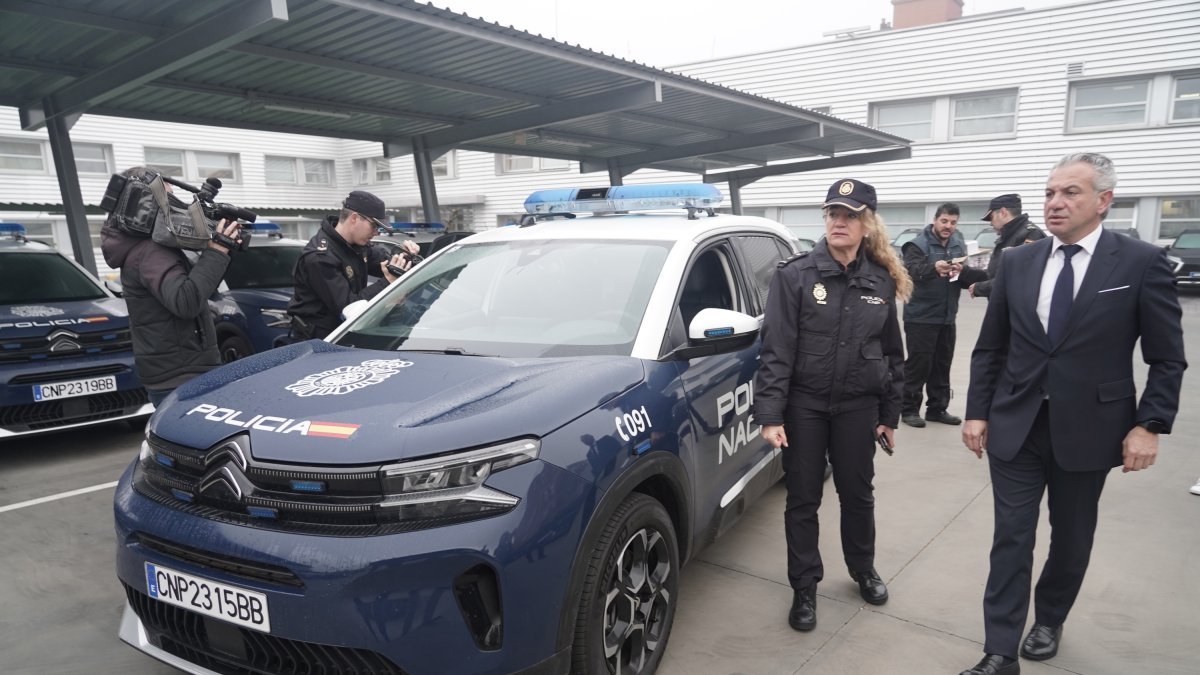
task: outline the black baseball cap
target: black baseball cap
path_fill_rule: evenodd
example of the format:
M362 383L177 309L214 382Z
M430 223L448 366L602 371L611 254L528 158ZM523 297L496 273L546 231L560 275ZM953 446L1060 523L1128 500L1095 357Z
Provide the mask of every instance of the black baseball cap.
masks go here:
M822 208L834 205L840 205L857 212L861 211L866 208L876 210L877 202L875 187L855 179L843 179L835 182L829 189Z
M982 220L987 221L992 221L992 213L995 209L1002 208L1006 208L1012 213L1017 214L1021 213L1022 207L1021 199L1019 194L1011 193L998 196L992 199L989 203L987 213L983 216Z
M369 192L357 190L351 192L343 202L343 208L356 212L373 220L380 227L386 227L387 219L384 202L377 196Z

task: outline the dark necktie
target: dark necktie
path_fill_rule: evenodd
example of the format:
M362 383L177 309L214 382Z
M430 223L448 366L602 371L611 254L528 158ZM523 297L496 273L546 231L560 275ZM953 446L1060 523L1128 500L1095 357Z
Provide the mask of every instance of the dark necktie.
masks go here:
M1077 244L1059 246L1064 256L1064 262L1053 289L1047 327L1047 335L1051 344L1055 345L1062 336L1066 328L1074 294L1074 274L1071 258L1083 248Z

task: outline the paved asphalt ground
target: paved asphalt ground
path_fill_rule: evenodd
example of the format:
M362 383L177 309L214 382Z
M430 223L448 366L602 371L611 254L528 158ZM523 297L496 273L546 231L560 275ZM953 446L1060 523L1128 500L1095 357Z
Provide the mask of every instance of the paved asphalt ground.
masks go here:
M877 458L877 568L889 585L891 601L882 608L863 604L840 561L836 493L827 482L821 541L828 577L819 587L817 630L806 635L790 631L785 620L791 597L786 579L781 484L747 512L739 526L683 569L679 609L666 658L659 672L665 675L920 675L955 674L979 660L983 635L981 604L992 525L992 502L986 462L977 459L960 444L960 428L934 425L921 430L901 427L895 456ZM177 672L127 647L115 637L124 600L113 571L112 484L137 452L141 434L118 423L84 431L55 434L0 445L0 674L164 674ZM1186 490L1200 475L1200 457L1192 440L1200 436L1200 374L1185 375L1182 410L1172 435L1163 438L1156 467L1133 475L1113 471L1107 482L1092 562L1082 593L1068 622L1059 656L1047 663L1022 662L1023 672L1034 675L1159 675L1200 673L1200 499ZM963 299L953 377L953 413L963 412L969 357L982 317L985 301ZM1182 298L1189 357L1200 362L1200 295L1188 293ZM1044 560L1048 526L1043 520L1036 562ZM25 502L88 488L92 491L23 506Z

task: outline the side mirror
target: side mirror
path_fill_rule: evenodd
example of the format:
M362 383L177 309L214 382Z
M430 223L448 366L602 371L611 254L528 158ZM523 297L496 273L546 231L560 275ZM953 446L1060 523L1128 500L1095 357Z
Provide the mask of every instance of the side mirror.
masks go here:
M743 313L725 309L707 308L697 313L688 327L688 345L677 349L674 354L675 358L688 359L709 355L736 351L750 346L758 336L760 324L758 319Z
M123 286L119 282L112 280L105 280L103 283L105 288L116 296L119 297L123 297Z
M344 321L352 321L360 316L365 310L370 301L364 300L359 300L351 303L342 309L342 317Z

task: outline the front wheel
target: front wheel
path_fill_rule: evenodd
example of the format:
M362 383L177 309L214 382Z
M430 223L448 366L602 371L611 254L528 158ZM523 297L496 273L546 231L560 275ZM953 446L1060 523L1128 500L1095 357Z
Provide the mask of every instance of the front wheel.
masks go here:
M606 525L590 554L576 624L571 671L578 675L649 675L655 672L664 654L676 607L679 571L678 543L673 524L664 507L656 500L644 494L633 493L619 506Z
M219 349L222 363L225 364L247 357L254 353L254 349L246 339L240 336L235 334L226 337L220 341Z

